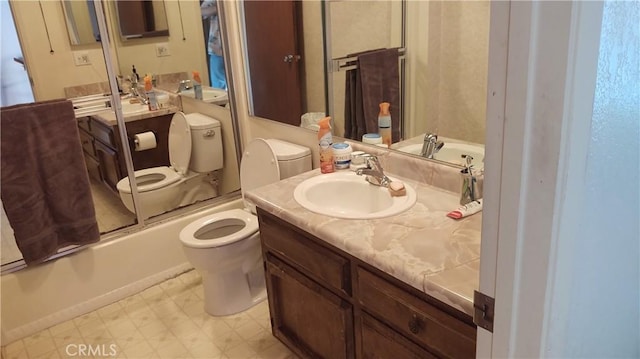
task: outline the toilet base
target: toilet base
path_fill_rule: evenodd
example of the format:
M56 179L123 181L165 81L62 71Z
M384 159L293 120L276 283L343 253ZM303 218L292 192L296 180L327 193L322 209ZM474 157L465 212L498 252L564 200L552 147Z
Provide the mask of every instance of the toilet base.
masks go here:
M212 316L225 316L235 314L246 310L263 301L267 298L266 286L263 267L261 264L256 266L250 272L246 273L240 268L232 271L221 273L216 273L210 272L201 274L203 282L205 311Z

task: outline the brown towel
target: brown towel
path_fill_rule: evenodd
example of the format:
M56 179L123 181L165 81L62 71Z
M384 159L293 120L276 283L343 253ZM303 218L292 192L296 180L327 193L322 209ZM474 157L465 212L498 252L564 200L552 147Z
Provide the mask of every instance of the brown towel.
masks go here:
M358 55L358 69L361 75L362 103L366 128L366 133L378 133L378 124L379 104L382 102L389 102L392 122L392 141L397 143L400 139L400 104L399 65L398 48L393 48L368 52Z
M14 231L16 242L27 264L34 264L42 262L63 247L70 245L79 245L97 242L100 238L86 167L84 160L72 103L66 100L54 100L44 102L7 107L0 109L1 141L0 151L1 165L1 184L0 193L7 217Z

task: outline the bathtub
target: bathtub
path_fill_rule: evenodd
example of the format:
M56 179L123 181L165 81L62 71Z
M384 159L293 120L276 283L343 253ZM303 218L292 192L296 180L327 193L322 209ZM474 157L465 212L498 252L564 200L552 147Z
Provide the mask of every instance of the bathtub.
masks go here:
M1 341L3 346L65 321L87 313L127 297L193 268L184 255L181 243L178 238L179 231L188 223L203 216L229 209L242 208L242 201L238 199L212 208L206 209L161 223L152 225L145 229L119 238L97 243L73 254L59 258L35 267L4 275L0 278L1 296Z

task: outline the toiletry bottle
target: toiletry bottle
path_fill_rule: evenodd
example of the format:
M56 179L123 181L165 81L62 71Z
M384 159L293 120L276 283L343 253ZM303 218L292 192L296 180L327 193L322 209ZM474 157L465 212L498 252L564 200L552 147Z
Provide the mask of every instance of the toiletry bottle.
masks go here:
M392 144L391 131L391 118L389 110L390 104L387 102L383 102L379 104L380 111L378 117L378 131L382 139L382 143L388 147Z
M331 173L335 171L334 165L332 143L332 135L331 131L330 124L331 117L326 117L318 122L320 127L318 134L319 147L320 167L321 173Z
M131 81L136 83L139 82L140 76L139 76L135 67L135 65L132 65L132 76Z
M198 71L194 71L192 72L193 78L193 82L194 82L193 86L194 90L195 98L201 100L203 99L202 87L201 83L201 79Z
M147 76L144 77L144 84L145 92L147 99L148 103L148 107L150 111L158 110L158 104L156 95L154 91L153 90L151 77L147 75Z

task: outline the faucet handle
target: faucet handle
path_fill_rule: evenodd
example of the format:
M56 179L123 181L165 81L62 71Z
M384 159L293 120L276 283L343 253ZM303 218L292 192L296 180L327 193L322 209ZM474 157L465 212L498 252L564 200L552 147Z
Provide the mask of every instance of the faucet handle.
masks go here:
M366 157L365 158L365 162L368 168L377 170L382 171L382 170L378 157L373 155L371 155Z

